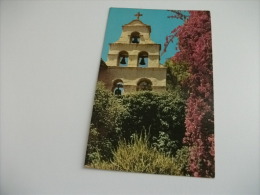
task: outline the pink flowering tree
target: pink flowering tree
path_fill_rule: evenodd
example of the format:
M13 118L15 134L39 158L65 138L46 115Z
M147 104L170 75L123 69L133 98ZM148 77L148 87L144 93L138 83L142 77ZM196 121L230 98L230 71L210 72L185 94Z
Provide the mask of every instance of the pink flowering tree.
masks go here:
M185 136L183 140L184 144L187 144L190 148L189 172L196 177L215 177L215 161L214 138L213 89L213 78L212 55L211 27L210 16L210 12L206 11L189 11L188 16L179 11L171 11L173 14L172 18L181 19L185 21L183 25L178 27L172 31L172 35L166 37L165 50L169 44L176 36L178 39L178 48L179 50L172 59L176 63L184 63L188 64L189 79L188 77L189 95L186 105L186 112L185 123L186 129Z

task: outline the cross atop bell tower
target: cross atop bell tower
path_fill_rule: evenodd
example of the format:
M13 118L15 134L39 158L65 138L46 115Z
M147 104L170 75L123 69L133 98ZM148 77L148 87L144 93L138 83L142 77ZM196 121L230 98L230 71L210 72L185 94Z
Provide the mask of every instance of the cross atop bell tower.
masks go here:
M139 12L136 14L135 15L137 18L137 20L141 20L139 18L140 16L144 16Z

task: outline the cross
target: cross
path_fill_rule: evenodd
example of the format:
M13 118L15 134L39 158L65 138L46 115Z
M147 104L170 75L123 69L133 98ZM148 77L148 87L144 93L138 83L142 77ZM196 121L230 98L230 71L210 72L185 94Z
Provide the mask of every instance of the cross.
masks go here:
M139 21L139 17L144 15L140 14L140 12L139 12L136 14L135 15Z

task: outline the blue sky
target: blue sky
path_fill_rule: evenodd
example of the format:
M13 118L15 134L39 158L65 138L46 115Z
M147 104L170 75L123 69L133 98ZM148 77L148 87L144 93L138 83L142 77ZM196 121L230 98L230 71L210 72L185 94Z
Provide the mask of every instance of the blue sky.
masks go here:
M107 62L107 56L109 48L109 43L112 43L118 40L121 34L123 25L127 24L136 18L135 13L139 12L144 15L139 18L144 23L151 26L152 31L151 32L151 39L155 42L161 45L161 52L164 47L165 37L170 34L172 30L178 26L183 24L183 20L167 18L167 16L173 15L169 11L165 10L138 9L121 8L110 8L107 24L105 36L102 53L102 59ZM162 55L159 63L164 64L165 60L173 56L176 52L175 46L176 48L177 39L172 43L171 43L167 49L167 52Z

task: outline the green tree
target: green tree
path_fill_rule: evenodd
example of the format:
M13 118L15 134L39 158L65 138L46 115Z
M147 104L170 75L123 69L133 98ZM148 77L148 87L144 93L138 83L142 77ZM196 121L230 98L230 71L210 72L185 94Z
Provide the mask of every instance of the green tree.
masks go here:
M123 137L129 140L132 134L138 133L139 135L144 129L153 137L159 137L159 131L164 132L169 135L169 139L176 141L177 144L180 148L185 130L184 122L185 114L185 101L181 98L179 94L174 92L170 93L169 92L159 93L151 91L145 91L127 95L123 96L123 103L127 110L127 114L122 118L122 131ZM151 137L151 142L153 141Z
M91 122L88 145L87 148L86 163L90 163L90 162L99 158L106 160L112 157L112 149L116 147L120 136L121 122L121 118L125 112L124 106L120 103L120 99L116 98L111 92L107 90L102 82L98 82L95 95L93 108Z
M166 80L167 86L166 86L168 91L174 91L180 93L183 98L186 99L187 99L188 93L188 88L187 81L190 74L189 75L188 69L188 65L185 63L177 63L172 59L168 59L165 64L167 68L167 75Z

